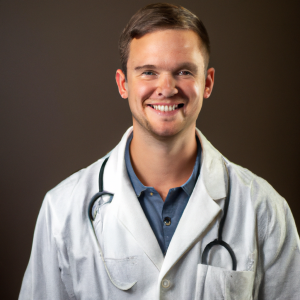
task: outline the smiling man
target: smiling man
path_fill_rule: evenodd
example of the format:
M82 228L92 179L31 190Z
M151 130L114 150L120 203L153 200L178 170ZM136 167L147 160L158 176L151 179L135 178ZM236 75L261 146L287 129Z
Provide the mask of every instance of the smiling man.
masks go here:
M208 98L212 90L214 81L214 68L206 70L208 50L195 31L179 29L177 30L165 28L164 30L155 30L139 38L132 39L126 69L117 71L116 78L121 96L128 99L133 118L133 126L134 132L130 148L131 159L135 173L144 185L154 187L164 201L170 189L184 184L191 176L195 163L197 152L197 144L195 134L195 128L196 120L202 107L203 97Z
M92 165L74 174L46 194L37 222L30 261L25 274L19 299L133 299L137 300L170 299L242 299L300 299L300 261L299 238L291 212L286 202L267 182L245 169L232 163L216 150L196 127L196 121L201 109L203 100L209 97L213 89L215 70L208 67L210 49L208 35L202 22L193 14L181 6L166 4L151 4L140 10L133 16L121 35L119 44L122 67L116 74L116 80L121 97L128 100L134 125L126 131L121 141L109 154Z

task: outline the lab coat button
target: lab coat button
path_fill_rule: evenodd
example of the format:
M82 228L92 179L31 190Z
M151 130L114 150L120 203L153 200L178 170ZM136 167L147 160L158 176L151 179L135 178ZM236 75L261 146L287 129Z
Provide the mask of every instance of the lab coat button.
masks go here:
M165 279L165 280L162 281L162 285L164 288L168 288L170 285L170 281Z

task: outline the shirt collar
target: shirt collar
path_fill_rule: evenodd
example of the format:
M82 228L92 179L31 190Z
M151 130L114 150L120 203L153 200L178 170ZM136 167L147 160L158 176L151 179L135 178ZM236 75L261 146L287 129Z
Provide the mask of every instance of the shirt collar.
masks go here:
M138 198L140 196L143 191L147 189L147 187L143 185L139 179L137 177L133 169L131 162L130 156L130 152L129 147L133 137L133 133L132 131L128 138L126 145L125 152L125 160L127 171L133 187Z
M141 182L137 177L134 171L131 163L129 147L133 137L133 133L132 131L127 140L125 151L125 161L128 175L131 181L133 187L138 198L141 194L141 193L149 187L144 186ZM188 195L189 196L191 195L198 177L200 172L201 156L202 149L199 140L198 136L196 134L197 148L197 155L195 164L193 170L193 172L188 180L181 187Z

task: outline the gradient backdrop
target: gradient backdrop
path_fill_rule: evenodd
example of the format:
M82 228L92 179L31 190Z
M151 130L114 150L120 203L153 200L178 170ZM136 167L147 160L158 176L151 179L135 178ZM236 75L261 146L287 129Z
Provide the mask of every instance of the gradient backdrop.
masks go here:
M131 123L131 116L127 102L118 95L114 77L116 69L120 67L117 44L120 33L132 14L141 7L152 2L144 1L99 0L22 1L0 1L0 49L1 195L0 206L1 238L0 255L1 281L1 299L17 299L21 283L29 258L35 223L45 193L69 175L99 159L115 146ZM270 182L281 195L286 198L293 212L298 228L300 228L299 177L300 162L299 153L299 85L300 50L299 35L299 12L297 1L245 0L215 0L179 1L172 1L183 5L198 15L203 21L210 35L212 48L211 66L216 67L216 78L214 90L210 99L206 100L196 124L217 149L232 161L249 169Z

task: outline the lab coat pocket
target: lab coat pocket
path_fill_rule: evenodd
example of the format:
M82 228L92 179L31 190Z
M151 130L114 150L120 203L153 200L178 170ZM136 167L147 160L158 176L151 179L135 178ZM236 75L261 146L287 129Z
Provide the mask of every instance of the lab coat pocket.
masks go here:
M139 263L139 256L131 256L124 258L105 258L105 262L110 276L110 280L113 285L112 288L116 287L121 290L129 290L134 286L137 281L137 271Z
M254 272L250 271L233 271L225 270L226 277L225 278L225 299L228 300L251 300L253 299L252 295L254 280Z
M252 300L252 294L254 278L254 273L250 271L233 271L215 267L201 264L198 264L197 271L196 300L240 300Z

